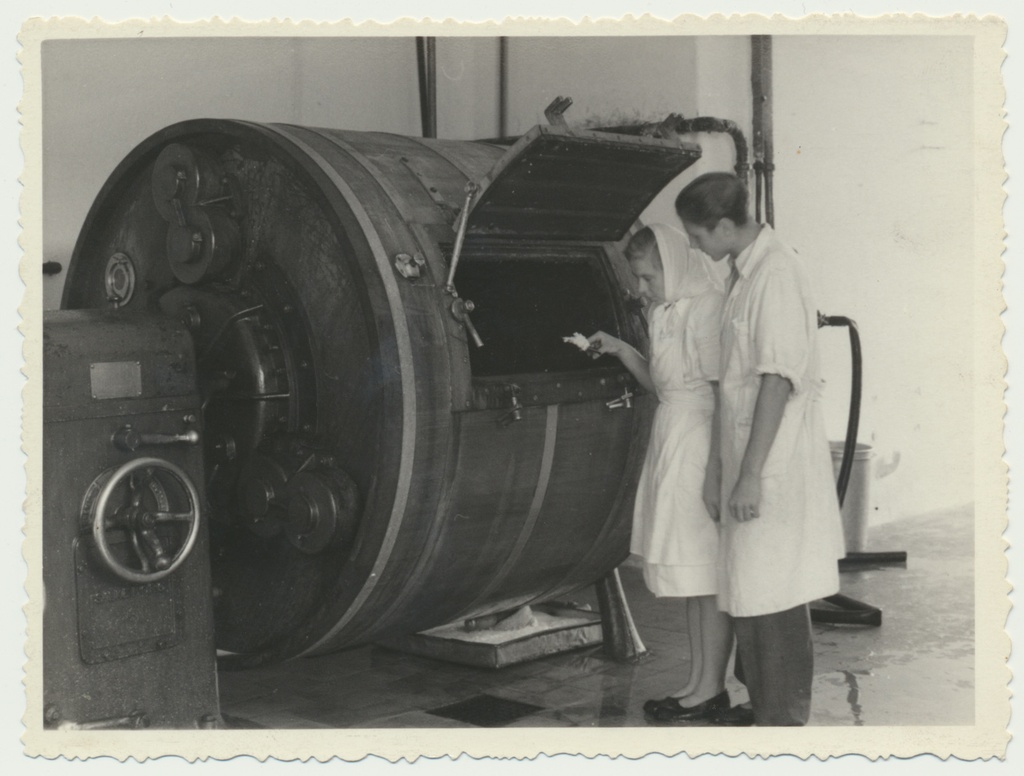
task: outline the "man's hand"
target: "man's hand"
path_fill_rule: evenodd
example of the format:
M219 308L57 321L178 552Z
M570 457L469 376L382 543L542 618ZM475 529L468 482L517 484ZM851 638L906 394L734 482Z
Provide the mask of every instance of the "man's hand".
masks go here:
M728 501L728 507L730 515L739 522L745 522L760 516L761 485L759 476L741 474Z
M739 522L745 522L760 516L761 494L761 474L778 431L788 399L792 391L792 384L787 378L771 373L762 375L754 410L750 435L740 468L740 475L727 504L730 515Z

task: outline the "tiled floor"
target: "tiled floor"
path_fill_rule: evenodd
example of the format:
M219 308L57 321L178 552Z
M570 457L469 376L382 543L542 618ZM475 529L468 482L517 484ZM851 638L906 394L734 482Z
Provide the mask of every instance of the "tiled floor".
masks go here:
M429 712L476 699L477 725L502 724L509 727L646 725L641 708L645 699L663 696L685 682L689 660L685 623L677 601L654 598L644 587L637 569L625 566L621 577L640 633L651 654L637 665L616 663L594 647L497 670L466 667L396 652L374 646L240 672L222 672L219 677L222 709L229 725L280 728L390 727L466 727L474 724ZM811 725L959 725L973 722L974 651L973 646L973 530L970 512L958 511L901 520L872 528L871 549L908 551L908 566L861 570L842 574L843 593L883 608L882 628L815 625L816 660ZM743 687L733 680L727 685L734 703L746 699ZM594 601L590 591L581 591L575 600ZM502 700L526 704L506 707Z

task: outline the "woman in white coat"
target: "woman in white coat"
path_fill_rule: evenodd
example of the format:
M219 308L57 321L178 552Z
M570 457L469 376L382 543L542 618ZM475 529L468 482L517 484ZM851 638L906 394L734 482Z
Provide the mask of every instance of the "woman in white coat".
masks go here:
M691 668L688 682L662 699L647 701L644 713L658 722L712 719L730 706L724 680L733 638L729 618L718 610L718 527L704 505L705 472L709 456L718 457L711 444L719 365L719 339L723 294L710 275L706 259L690 248L686 235L675 227L654 223L636 233L625 250L642 297L649 303L650 360L617 338L600 331L588 338L595 350L618 357L645 389L659 397L635 504L630 551L642 558L645 582L656 596L680 597L685 601L691 650Z

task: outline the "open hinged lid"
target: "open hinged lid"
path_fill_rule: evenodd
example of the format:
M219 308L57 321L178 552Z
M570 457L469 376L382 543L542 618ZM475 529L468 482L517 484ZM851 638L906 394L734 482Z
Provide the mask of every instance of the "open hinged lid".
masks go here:
M701 157L700 146L644 136L632 136L551 126L536 126L519 139L506 153L483 181L470 209L467 233L471 235L537 239L611 242L620 240L646 207L669 182Z

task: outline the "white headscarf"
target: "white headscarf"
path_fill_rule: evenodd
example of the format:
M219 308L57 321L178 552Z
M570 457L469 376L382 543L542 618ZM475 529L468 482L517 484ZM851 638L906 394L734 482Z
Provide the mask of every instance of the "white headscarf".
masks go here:
M681 299L693 297L717 287L709 268L707 258L699 251L691 247L686 233L671 225L660 223L647 224L655 236L661 260L664 278L665 302L669 306Z

